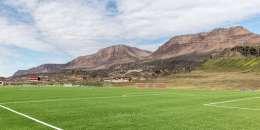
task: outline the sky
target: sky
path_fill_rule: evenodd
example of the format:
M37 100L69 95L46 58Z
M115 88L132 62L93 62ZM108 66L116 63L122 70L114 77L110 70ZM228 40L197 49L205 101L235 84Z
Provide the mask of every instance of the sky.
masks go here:
M212 29L220 27L243 26L247 28L251 31L260 34L260 0L0 0L0 76L11 76L16 70L26 69L37 66L44 63L65 63L78 56L91 54L102 48L107 47L112 45L123 44L153 51L172 37L176 35L208 31Z

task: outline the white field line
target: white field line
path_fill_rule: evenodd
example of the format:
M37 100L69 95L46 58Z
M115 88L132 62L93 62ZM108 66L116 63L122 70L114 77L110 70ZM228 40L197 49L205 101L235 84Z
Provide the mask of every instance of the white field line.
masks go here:
M227 106L221 105L219 104L229 103L241 101L243 101L255 99L259 99L260 97L252 97L248 98L243 98L231 100L224 101L220 102L216 102L205 104L204 105L204 106L213 107L219 108L232 109L248 110L256 111L260 111L260 109L254 108L237 107L231 106Z
M19 112L12 109L8 107L1 105L0 106L0 107L4 109L14 113L18 115L22 116L31 120L38 123L53 129L56 130L64 130L60 128L59 128L48 123L44 122L32 117Z
M49 102L66 101L86 100L91 99L101 99L118 98L135 97L152 96L156 96L164 94L170 94L179 95L181 94L171 93L163 92L161 93L130 93L119 96L115 96L99 97L95 97L77 98L66 98L52 99L36 100L18 101L10 102L6 102L0 103L0 107L7 110L17 114L19 115L27 118L43 125L47 126L56 130L64 130L62 129L57 127L50 124L44 122L37 119L24 114L16 111L8 107L7 107L3 105L11 104L15 104L32 103L38 103ZM190 95L182 94L185 96L196 96L194 95Z
M71 101L82 100L97 99L102 99L117 98L135 97L151 96L157 96L162 94L158 93L154 93L152 94L133 94L129 95L127 94L119 96L108 96L94 97L78 98L65 98L51 99L35 100L19 101L10 102L6 102L0 103L1 104L16 104L31 103L37 103L50 102L65 101Z
M260 109L255 108L251 108L239 107L226 106L214 105L209 105L205 104L205 106L213 107L220 108L230 109L234 109L247 110L256 111L260 111Z
M14 113L18 115L22 116L31 120L38 123L53 129L56 130L64 130L62 129L57 127L50 124L37 119L22 113L5 106L3 105L6 104L11 104L28 103L39 103L46 102L63 101L68 101L79 100L96 99L100 99L117 98L133 97L146 96L151 96L162 95L158 93L153 93L151 94L132 94L128 95L128 94L120 96L116 96L102 97L96 97L80 98L75 98L71 99L67 98L61 99L54 99L38 100L24 101L12 102L0 103L0 107L4 109Z

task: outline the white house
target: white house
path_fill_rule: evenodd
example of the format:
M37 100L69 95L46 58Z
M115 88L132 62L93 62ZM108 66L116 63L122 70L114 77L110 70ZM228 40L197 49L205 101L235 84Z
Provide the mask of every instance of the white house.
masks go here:
M131 82L131 78L125 77L113 77L115 78L108 79L104 79L104 82L119 83L124 83Z
M3 86L5 84L4 81L0 81L0 86Z

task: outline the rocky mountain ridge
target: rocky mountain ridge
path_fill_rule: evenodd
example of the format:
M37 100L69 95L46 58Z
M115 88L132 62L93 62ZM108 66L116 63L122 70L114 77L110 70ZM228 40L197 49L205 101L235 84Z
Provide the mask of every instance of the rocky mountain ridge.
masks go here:
M100 50L96 53L91 55L83 56L81 56L65 64L46 64L35 67L28 70L20 70L15 73L14 76L18 76L31 74L46 73L51 73L58 72L62 70L71 69L78 69L95 70L108 68L113 65L117 64L121 64L138 61L143 59L148 56L151 55L151 52L133 47L128 46L124 45L116 45L114 46L108 47Z
M18 71L15 76L30 74L45 73L57 73L64 70L80 70L89 71L100 70L104 70L112 68L116 66L117 70L121 70L123 69L128 70L127 67L136 68L132 66L138 66L142 68L150 68L146 66L152 66L157 63L163 61L162 63L167 64L166 66L162 64L157 67L164 66L165 70L169 67L173 69L171 64L176 64L174 59L176 58L180 61L184 61L191 58L187 57L197 57L194 59L206 59L204 58L200 58L201 56L205 57L209 57L213 53L220 52L227 48L232 48L236 46L254 46L259 45L260 41L260 36L242 27L238 26L238 27L225 28L221 28L215 29L209 32L176 36L171 39L160 47L153 53L148 51L124 45L117 45L102 49L96 53L92 55L82 56L77 58L66 64L59 65L51 64L43 65L27 70L22 71ZM177 66L181 66L179 63L183 63L179 61ZM166 61L170 59L171 62ZM196 64L200 63L196 61ZM183 59L179 58L182 57Z
M79 57L66 64L66 69L79 69L77 68L89 69L94 70L107 68L111 66L111 65L120 64L138 61L139 60L141 60L150 55L151 55L151 52L133 47L128 46L124 45L115 45L117 46L113 46L102 49L96 53L92 55L84 56Z
M158 50L153 53L151 57L157 59L164 59L178 56L183 55L190 53L205 53L213 51L221 51L225 49L226 48L231 48L236 46L249 45L255 45L260 43L260 36L257 34L253 33L242 27L238 26L239 27L223 28L216 29L212 30L214 31L195 34L187 35L183 35L174 37L168 41L168 42L161 46Z

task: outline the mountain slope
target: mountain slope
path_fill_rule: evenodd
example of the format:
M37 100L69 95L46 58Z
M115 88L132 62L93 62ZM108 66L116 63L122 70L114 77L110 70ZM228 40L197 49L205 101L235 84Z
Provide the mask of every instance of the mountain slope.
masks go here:
M113 46L106 48L103 49L92 55L87 56L83 56L79 57L72 61L67 64L66 63L66 68L69 69L83 68L86 69L102 69L107 68L112 65L119 64L127 63L136 61L141 60L150 55L152 53L151 52L139 49L134 47L130 47L125 45L116 45L118 46Z
M106 48L102 49L96 53L92 55L82 56L77 58L66 64L46 64L27 70L20 70L15 73L14 76L18 76L31 74L44 73L49 73L58 72L65 69L83 69L90 70L104 69L110 67L111 65L127 63L136 61L141 60L150 55L151 55L151 52L133 47L131 47L124 45L115 45L117 46L113 46Z
M57 72L63 69L65 66L64 64L43 64L45 65L41 65L37 67L32 68L28 70L19 70L13 75L15 76L26 75L31 74L44 73L48 73Z
M187 35L178 36L174 37L165 44L161 46L158 50L153 53L151 57L154 59L163 59L191 53L205 53L213 51L221 51L225 49L226 48L231 48L240 45L255 45L259 43L260 43L260 36L251 32L246 29L242 27L233 27L231 28L224 28L216 29L210 32Z
M242 27L233 27L231 28L222 28L216 29L210 32L206 32L202 33L187 35L175 36L153 53L133 47L131 47L124 45L110 46L112 47L105 48L92 55L84 56L79 57L66 64L57 66L55 65L48 67L51 65L45 65L34 68L27 71L18 71L17 75L21 75L33 73L45 73L58 72L61 70L81 70L86 71L101 70L110 69L110 67L116 65L118 72L123 70L124 68L126 71L129 67L132 68L139 69L138 66L142 68L149 68L149 66L153 66L159 62L157 61L163 60L162 64L154 66L157 68L161 66L165 69L169 68L173 69L177 67L170 64L178 64L173 61L177 58L179 62L178 63L179 68L183 67L182 63L191 57L196 57L196 59L200 59L204 60L214 53L222 52L224 49L242 45L255 46L260 43L260 35L253 33ZM193 59L191 63L196 63L196 67L201 61L201 60L193 62ZM129 66L128 62L129 63L135 63ZM191 66L189 65L185 63L185 66Z

